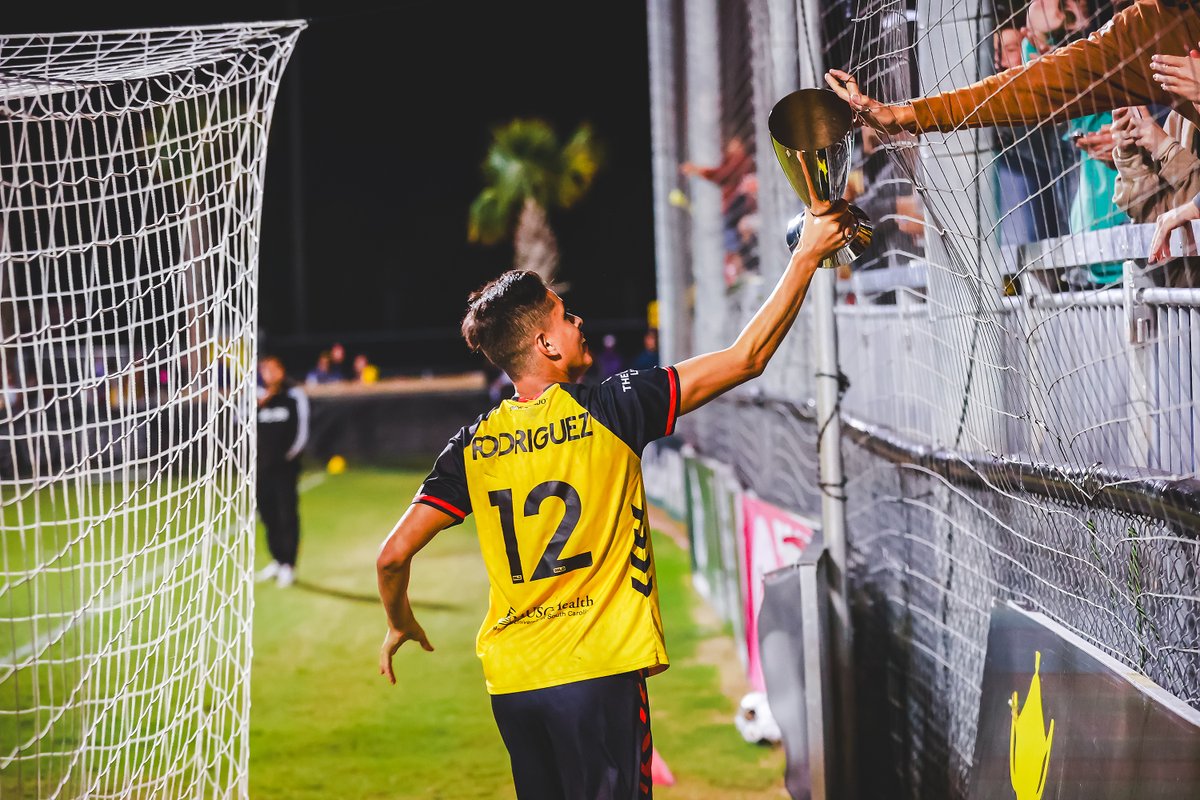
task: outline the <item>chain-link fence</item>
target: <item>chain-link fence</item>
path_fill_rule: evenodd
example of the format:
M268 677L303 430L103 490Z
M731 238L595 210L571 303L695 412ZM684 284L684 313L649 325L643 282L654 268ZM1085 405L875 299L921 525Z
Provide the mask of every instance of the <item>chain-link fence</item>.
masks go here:
M787 264L783 227L802 208L774 159L765 120L774 102L795 88L821 86L826 68L849 69L867 94L886 103L931 97L996 75L983 95L955 95L963 108L918 135L855 131L855 165L847 195L870 214L880 232L870 251L839 277L836 310L850 589L854 626L859 776L861 797L964 797L969 780L990 611L996 599L1012 599L1048 615L1193 706L1200 707L1200 487L1196 474L1200 427L1193 389L1200 384L1200 300L1191 260L1148 261L1155 214L1121 198L1133 179L1103 144L1129 106L1154 116L1168 135L1192 120L1175 117L1146 84L1149 59L1200 24L1194 6L1173 7L1171 29L1139 9L1142 37L1130 35L1127 5L1068 3L1060 29L1035 31L1023 5L937 0L712 0L685 4L650 1L650 24L674 35L651 39L653 87L672 86L673 100L654 107L657 194L677 199L659 225L660 306L675 304L672 360L730 344ZM681 421L682 436L701 454L728 464L743 487L785 508L820 519L825 481L818 466L815 333L811 298L767 374ZM1073 86L1063 78L1062 46L1087 36L1109 42L1112 63L1090 63ZM733 171L727 144L736 136L753 162L753 180L722 186L682 164ZM993 105L1022 88L1017 73L1034 75L1043 94L1062 99L1063 114L1042 113L1040 98L1000 115ZM1176 197L1161 183L1140 189L1163 209ZM722 190L756 192L733 216ZM688 243L664 256L664 234Z

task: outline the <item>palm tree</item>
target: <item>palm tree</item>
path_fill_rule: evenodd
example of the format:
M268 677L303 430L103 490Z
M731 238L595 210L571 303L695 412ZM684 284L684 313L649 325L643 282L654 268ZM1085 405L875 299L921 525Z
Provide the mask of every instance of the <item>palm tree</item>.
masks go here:
M560 146L556 132L541 119L515 119L493 130L493 138L482 166L485 187L470 205L468 235L469 242L492 245L512 236L515 268L535 271L549 285L563 291L566 285L556 282L559 254L557 241L549 222L548 212L553 209L569 209L579 202L591 187L602 160L602 149L589 124L583 123L564 146Z

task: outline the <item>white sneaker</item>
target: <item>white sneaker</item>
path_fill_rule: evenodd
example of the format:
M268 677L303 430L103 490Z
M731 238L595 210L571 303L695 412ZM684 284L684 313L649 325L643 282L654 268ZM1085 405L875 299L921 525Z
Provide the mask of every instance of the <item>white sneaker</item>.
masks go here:
M273 561L258 572L255 579L259 582L266 581L276 577L279 573L281 566L278 562Z
M286 588L292 585L294 581L294 572L293 567L286 565L279 565L278 572L276 579L277 586L280 588Z

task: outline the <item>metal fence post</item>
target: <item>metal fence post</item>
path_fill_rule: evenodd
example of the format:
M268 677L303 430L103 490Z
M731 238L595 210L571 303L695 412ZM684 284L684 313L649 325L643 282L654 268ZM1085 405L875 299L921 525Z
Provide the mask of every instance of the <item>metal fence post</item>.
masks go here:
M1151 456L1152 442L1156 441L1152 411L1159 405L1153 402L1153 367L1154 351L1153 345L1155 318L1154 313L1139 297L1140 291L1154 284L1147 271L1131 259L1123 262L1123 303L1126 326L1127 358L1129 372L1128 387L1128 443L1131 466L1145 467L1152 463Z
M686 41L687 121L687 160L702 165L716 165L722 160L718 14L717 0L695 0L685 5L684 22ZM692 258L695 293L694 331L693 342L696 352L708 352L725 347L725 295L723 227L721 191L717 186L702 178L690 178L690 205L693 219L692 232Z
M784 234L789 220L803 208L781 170L777 168L767 120L771 109L778 100L799 87L797 24L795 0L758 0L751 5L757 12L752 21L756 25L755 48L760 54L756 72L755 97L759 183L758 190L760 215L759 260L764 286L770 286L781 276L789 260ZM804 387L811 386L810 336L808 330L811 315L802 312L767 372L760 379L763 391L774 397L795 396Z
M816 370L815 380L822 523L822 529L830 559L829 583L831 616L830 620L837 712L836 719L838 757L841 769L830 798L851 798L855 796L854 763L855 710L852 630L849 612L847 577L847 547L843 458L841 446L840 393L840 368L834 307L836 300L836 270L820 269L812 280L807 302L812 305Z
M687 303L689 282L687 256L682 239L686 226L677 218L686 212L672 206L670 199L672 190L679 185L679 156L678 149L680 120L676 86L674 29L683 22L673 18L673 0L649 0L647 7L651 114L654 227L660 364L673 364L691 355L691 322Z
M822 530L829 557L829 630L831 641L838 773L830 776L826 797L849 799L858 796L855 764L856 714L854 683L853 635L848 598L846 509L840 411L841 374L836 322L836 270L819 269L811 283L806 304L811 306L815 375L814 383L817 421ZM819 0L803 0L798 5L799 78L801 87L822 87L824 71L821 36L821 9Z

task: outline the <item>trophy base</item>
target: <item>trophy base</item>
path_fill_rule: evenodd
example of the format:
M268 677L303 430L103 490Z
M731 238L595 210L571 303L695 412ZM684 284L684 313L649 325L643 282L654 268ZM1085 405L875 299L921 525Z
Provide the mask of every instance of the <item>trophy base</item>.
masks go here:
M834 268L850 264L865 252L873 240L873 226L866 213L853 204L849 204L849 209L856 222L853 235L844 246L823 260L820 265L823 268ZM788 223L786 234L786 241L789 251L794 251L800 240L805 219L805 213L801 212Z

